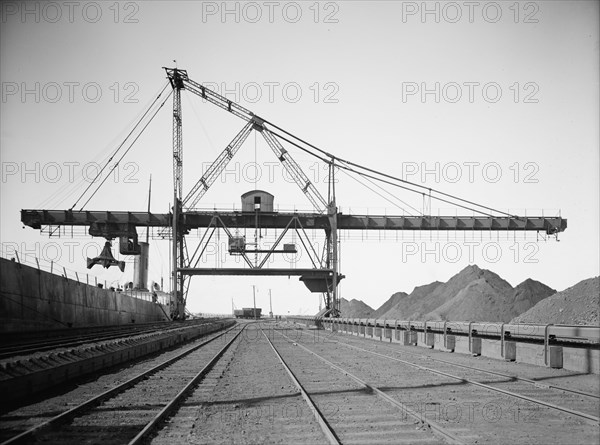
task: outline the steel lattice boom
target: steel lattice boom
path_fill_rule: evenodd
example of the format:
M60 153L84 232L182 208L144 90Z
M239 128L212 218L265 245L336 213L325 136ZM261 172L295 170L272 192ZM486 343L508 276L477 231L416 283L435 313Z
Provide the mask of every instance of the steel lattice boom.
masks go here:
M560 217L533 216L494 216L486 211L503 214L483 205L483 216L430 216L351 215L339 212L336 203L334 174L337 166L352 171L360 166L336 157L308 143L189 78L187 71L175 68L164 68L173 90L172 138L173 168L173 205L171 213L58 210L21 210L21 220L25 225L41 230L63 226L86 226L90 235L109 239L119 238L126 245L133 243L133 248L120 251L126 254L139 254L136 249L138 228L161 228L172 240L172 286L175 305L174 318L185 317L185 305L190 277L194 275L299 275L311 291L324 293L329 316L339 316L339 302L337 296L337 284L344 276L339 273L338 230L425 231L536 231L552 236L567 229L567 220ZM309 213L264 211L259 209L238 211L197 211L196 206L243 145L253 131L258 131L299 188L315 208ZM181 91L186 90L243 120L245 124L185 196L183 190L183 137ZM325 158L318 158L329 164L329 192L326 200L281 143L280 138L304 150L299 144L318 150ZM281 269L263 267L272 253L287 252L275 249L288 231L295 231L308 253L314 268ZM196 266L216 230L224 230L234 248L229 253L243 256L246 268L200 268ZM254 242L254 250L246 250L234 244L241 239L235 235L239 229L282 229L275 244L268 250L261 249ZM305 232L306 228L324 230L326 238L323 257L319 259ZM185 235L196 229L206 229L192 256L188 256ZM397 179L364 167L365 175L380 174L387 181ZM261 260L252 262L247 253L267 253ZM455 197L438 191L443 202ZM458 198L463 208L474 203ZM403 189L407 181L401 181Z
M352 215L337 213L338 230L429 230L452 231L538 231L549 235L563 232L567 227L567 220L560 217L545 217L537 216L518 218L520 217L416 216ZM172 213L165 214L137 212L84 211L68 210L21 210L21 221L26 225L38 230L46 226L88 226L90 235L94 236L111 237L127 236L138 227L171 227ZM212 219L217 213L229 228L255 228L255 212L221 211L187 211L183 213L182 226L185 231L209 227ZM274 212L261 214L262 227L284 229L290 218L295 215L299 218L305 228L331 230L327 215L319 213L301 213Z

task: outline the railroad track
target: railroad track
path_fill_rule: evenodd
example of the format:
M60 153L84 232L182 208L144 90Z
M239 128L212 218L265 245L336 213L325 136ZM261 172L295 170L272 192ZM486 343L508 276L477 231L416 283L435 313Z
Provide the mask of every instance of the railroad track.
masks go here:
M318 354L282 333L278 332L284 342L272 341L264 334L270 345L299 391L319 424L328 443L332 444L399 443L423 443L464 443L452 429L431 421L424 422L417 412L387 395L384 391L347 370Z
M215 365L237 339L245 327L237 325L226 331L218 334L187 349L126 381L90 398L84 402L41 423L16 434L2 442L2 445L22 443L43 442L67 444L92 443L137 444L146 439L158 425L174 412L187 395Z
M379 351L374 351L370 348L364 348L348 342L338 340L338 343L352 349L364 352L413 367L417 369L448 377L463 382L533 403L578 417L597 425L600 423L598 413L600 397L596 394L550 384L544 384L531 379L465 365L406 351L399 351L392 348L378 346L377 350L383 350L395 355L383 354ZM417 362L398 358L397 355L408 355L415 358Z
M419 418L434 429L450 430L456 441L468 443L477 438L481 442L516 442L523 441L545 443L597 443L599 435L598 424L598 398L592 394L581 394L577 391L570 392L544 385L533 385L525 379L519 379L466 366L456 367L449 362L424 359L416 361L405 360L383 353L379 345L356 341L353 345L342 341L326 340L316 341L313 334L306 335L307 331L300 331L304 334L288 341L296 342L298 347L318 358L329 366L355 378L384 398L390 398L405 408L412 408Z
M600 395L598 394L583 391L572 388L568 388L564 386L551 384L552 383L544 384L534 379L493 371L483 369L476 367L464 365L445 360L403 350L401 354L417 357L426 360L430 360L434 362L447 364L453 366L476 371L491 375L499 376L514 381L524 382L535 386L558 390L567 393L580 395L592 398L593 399L600 399ZM383 346L382 349L395 353L399 353L399 351Z
M203 384L190 394L183 406L152 439L153 445L172 445L176 443L199 444L263 443L282 444L321 444L326 442L322 432L299 392L262 333L262 324L250 324L235 346L235 354L232 360L223 360L206 378L207 385ZM270 332L278 326L270 322L264 331Z
M278 330L277 326L269 326L268 330L258 326L241 339L236 348L236 355L221 378L216 379L212 394L208 395L199 388L187 399L185 405L153 439L152 444L163 445L177 443L212 444L247 443L283 443L318 444L326 443L369 444L399 443L416 444L461 443L446 429L432 430L433 425L421 422L415 412L412 417L402 405L378 393L376 389L344 371L332 369L331 364L316 360L312 354L291 340L275 334Z
M597 443L599 434L597 412L599 398L537 384L518 377L430 358L415 353L399 356L407 347L394 348L360 339L322 338L307 330L290 331L278 324L249 324L243 335L239 325L226 333L218 334L183 351L171 351L168 360L154 359L152 369L141 372L142 364L136 365L136 376L131 372L121 374L123 383L102 391L102 380L74 398L68 393L61 400L77 400L77 405L66 411L57 398L43 410L36 408L28 411L48 420L33 424L26 411L12 414L12 421L24 421L7 434L11 418L0 419L2 444L42 442L67 444L92 443L137 443L150 441L158 445L178 443L378 443ZM456 407L468 407L460 418L457 414ZM499 414L494 407L512 408ZM112 383L115 379L108 374L103 381ZM88 400L84 393L95 396Z
M166 331L182 327L181 324L172 325L172 324L161 323L148 326L138 327L115 327L114 329L104 328L101 330L93 329L92 331L99 331L88 334L77 334L73 336L67 336L49 340L42 340L44 337L30 339L26 341L9 344L4 343L0 348L0 360L25 355L62 348L71 348L86 344L112 340L135 335L141 335L154 332L161 330Z

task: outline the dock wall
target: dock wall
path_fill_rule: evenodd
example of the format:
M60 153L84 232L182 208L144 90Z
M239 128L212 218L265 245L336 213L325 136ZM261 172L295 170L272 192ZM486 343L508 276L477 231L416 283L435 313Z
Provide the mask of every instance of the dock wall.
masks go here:
M166 320L170 309L163 305L133 297L114 291L86 284L0 257L0 332L8 332L113 325L150 322Z

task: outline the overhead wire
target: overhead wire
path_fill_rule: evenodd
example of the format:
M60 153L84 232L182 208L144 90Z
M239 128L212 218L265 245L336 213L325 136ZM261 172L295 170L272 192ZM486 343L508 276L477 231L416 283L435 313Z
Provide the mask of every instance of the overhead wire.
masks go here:
M411 182L365 166L344 159L330 153L300 138L267 120L263 121L283 133L313 149L324 155L331 160L328 160L314 153L297 143L271 130L270 131L278 137L308 153L327 163L338 161L365 171L396 181L415 187L423 189L430 193L436 193L442 196L475 206L483 209L513 217L515 216L503 211L487 206L450 194L419 184ZM490 214L474 208L462 205L431 195L431 198L479 213L491 216ZM390 184L390 182L374 176L367 176L375 180ZM404 186L403 188L414 193L424 193ZM358 172L354 170L357 174L364 174Z
M332 160L334 159L338 161L337 167L377 181L421 195L426 195L424 193L396 183L391 182L363 172L358 171L344 164L348 164L357 165L341 158L337 157L315 147L319 151L330 156ZM324 158L314 153L291 140L277 133L270 130L272 134L288 143L320 160L325 163L331 163L332 161ZM430 197L439 201L468 210L488 216L494 216L489 213L483 212L480 210L430 195ZM415 184L414 185L425 189L430 192L434 190L421 185ZM400 180L400 181L412 185L414 184L408 181ZM282 129L287 135L289 133ZM412 208L421 214L418 210ZM296 138L295 136L291 135L292 137ZM399 201L401 199L396 197ZM372 170L367 168L363 169Z
M61 194L65 195L57 202L58 206L71 197L75 193L79 192L81 186L86 182L90 183L90 179L86 177L85 171L86 166L79 177L75 181L71 182L71 179L54 193L44 200L39 206L42 207L56 198L57 200ZM112 151L111 149L120 136L116 136L106 147L86 164L84 165L88 166L92 164L102 165L107 163ZM133 118L129 124L124 128L130 128L134 123L142 118L142 113L138 116ZM156 99L151 99L145 109L150 108L152 104ZM162 89L158 95L162 94L165 88L163 87ZM125 129L121 133L125 134ZM70 191L66 190L71 187ZM97 180L94 177L94 182Z
M421 214L422 216L423 214L424 213L420 211L411 205L407 203L395 195L378 184L369 178L363 175L360 175L365 179L374 186L378 188L389 195L393 198L399 201L416 212ZM392 202L392 204L393 204L405 211L407 211L402 207L397 205ZM345 173L346 173L342 168L341 170ZM383 195L382 198L386 199Z
M470 207L468 207L431 195L432 192L453 199L494 212L513 217L514 216L506 212L480 204L431 188L395 177L360 165L349 161L342 161L347 164L391 179L417 187L421 188L429 192L430 198L457 206L491 216L490 214ZM426 194L425 193L414 190L410 190L416 193ZM378 178L373 178L382 182L384 181Z
M347 169L358 174L362 176L366 176L378 181L383 182L392 186L408 190L418 193L424 196L428 196L426 194L421 192L417 192L401 185L372 176L365 173L359 172L349 167L338 164L339 167L343 169ZM445 203L446 203L472 211L488 216L493 217L494 215L459 204L437 197L431 197Z
M336 159L340 162L336 166L340 168L357 174L361 176L375 180L392 186L423 195L424 193L396 183L391 182L363 172L358 171L344 164L352 164L336 156L331 155L332 159ZM311 152L311 151L289 139L276 133L271 131L274 135L283 140L326 163L330 163L332 162ZM490 214L479 210L449 201L442 198L432 196L433 198L446 203L488 216L494 216ZM422 187L430 191L434 190L418 185ZM413 184L407 181L401 181L403 182L407 182L412 185ZM320 152L327 153L323 151L319 149Z
M207 141L209 146L212 151L213 155L217 155L220 151L216 146L216 145L211 138L204 124L196 107L194 100L190 99L188 101L189 95L182 95L184 101L185 99L185 104L189 104L191 109L193 112Z
M344 169L341 169L342 172L349 177L360 184L390 203L396 207L406 212L406 209L403 208L393 201L364 183L359 180L349 173ZM416 209L408 204L403 202L406 205L417 212L422 214L422 212L420 212ZM411 215L409 212L409 216L413 216L415 215ZM395 198L398 199L400 198Z
M120 138L119 136L115 136L111 142L107 143L105 147L92 158L88 163L84 164L83 170L79 175L71 177L71 173L69 173L69 180L58 189L48 196L40 203L35 207L39 208L43 208L51 203L55 202L55 205L60 205L74 194L79 192L84 182L89 182L89 178L86 177L85 170L90 164L95 164L100 165L105 163L112 151L113 147ZM140 118L136 116L127 124L125 128L129 128ZM124 135L125 131L120 132ZM80 163L74 163L78 165Z
M105 183L109 176L131 149L135 143L143 133L144 131L152 121L157 114L162 108L173 92L171 91L164 99L160 105L156 109L148 121L143 127L139 133L119 159L113 166L109 172L105 177L100 183L91 195L85 202L79 210L81 211L89 202L95 195L103 184ZM77 203L81 198L79 198L77 202L70 208L72 209Z
M516 217L509 213L447 193L391 175L339 157L320 148L287 131L267 120L263 121L278 131L268 130L275 136L327 164L336 163L340 169L359 175L391 196L419 213L419 211L388 191L372 182L376 181L412 192L420 194L425 197L427 193L413 189L416 188L427 191L429 199L432 199L488 216L494 216L481 210L482 209L509 216ZM106 162L93 180L70 208L71 210L79 203L129 139L158 101L165 90L169 85L168 81L129 133ZM171 91L139 133L125 152L113 166L109 174L115 169L162 107L172 92ZM83 209L106 181L108 174L81 207ZM363 183L361 184L388 201L397 206L396 204ZM279 134L280 131L289 137ZM323 155L316 154L313 150ZM454 201L465 203L460 204Z
M155 98L150 105L124 139L100 170L94 179L90 183L71 207L70 210L74 208L101 175L106 168L122 148L144 119L153 108L169 85L168 81ZM129 147L125 153L126 154L137 140L154 117L172 93L172 91L169 93L155 112ZM100 186L104 184L109 175L107 175L98 186L92 195L84 204L81 208L82 209L96 193ZM109 173L113 171L123 157L122 155L118 162L114 164Z

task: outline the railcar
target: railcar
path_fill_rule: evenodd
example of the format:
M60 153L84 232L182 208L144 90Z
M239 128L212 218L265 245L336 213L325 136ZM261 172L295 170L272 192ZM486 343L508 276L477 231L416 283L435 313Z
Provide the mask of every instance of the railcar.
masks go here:
M256 310L253 308L241 308L243 309L238 309L234 310L234 316L237 318L252 319L257 318L261 318L261 314L262 310L261 308L256 308Z

